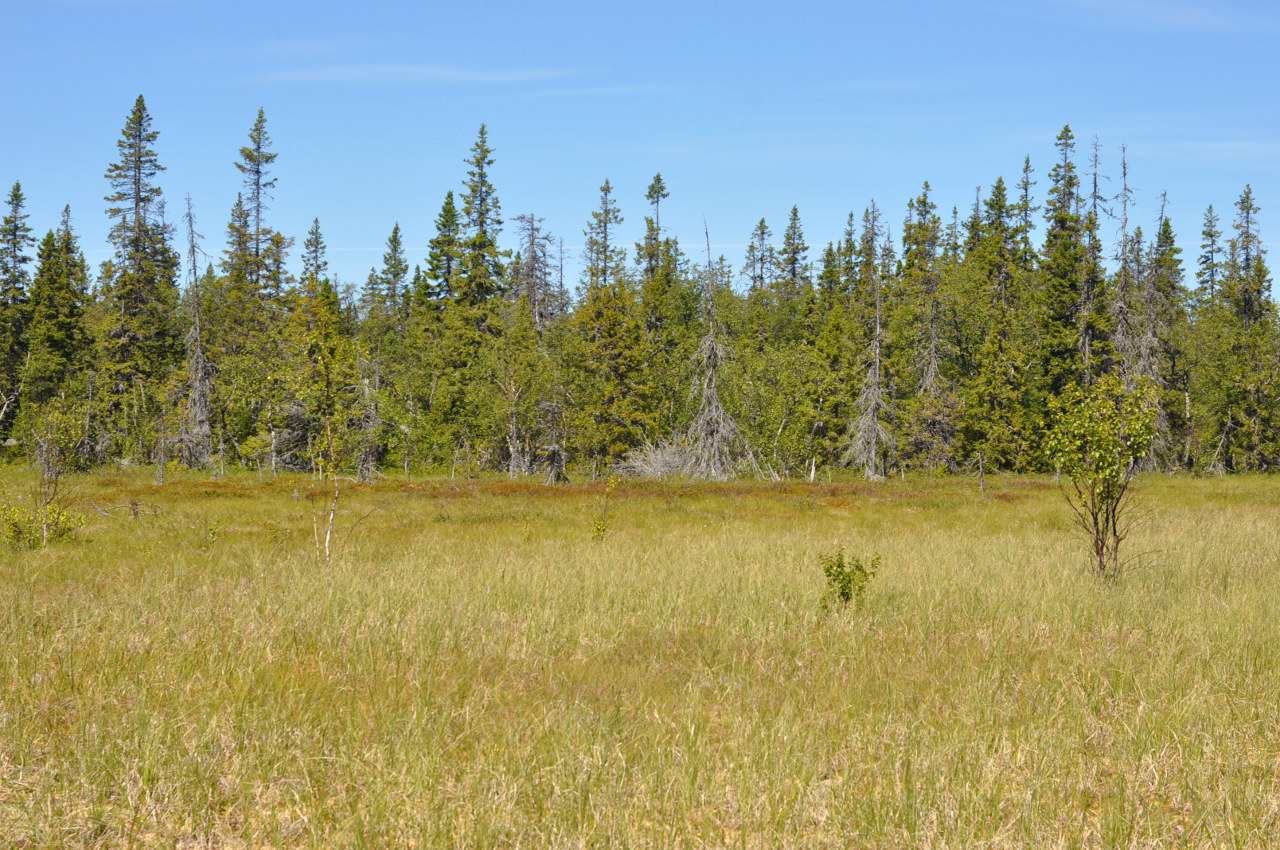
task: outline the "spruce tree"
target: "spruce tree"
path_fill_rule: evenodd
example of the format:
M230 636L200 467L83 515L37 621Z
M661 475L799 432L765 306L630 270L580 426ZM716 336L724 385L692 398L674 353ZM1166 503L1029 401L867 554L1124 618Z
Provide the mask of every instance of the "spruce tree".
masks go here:
M448 191L435 222L436 234L430 241L425 273L422 283L431 285L421 287L414 295L419 306L436 305L454 295L454 278L457 272L461 237L461 225L453 191Z
M747 278L749 292L759 292L771 287L778 273L778 262L776 250L771 243L772 233L763 217L753 230L749 238L744 264L741 274Z
M403 322L407 314L407 306L409 301L406 285L408 273L408 263L404 253L400 227L397 221L387 240L382 269L379 275L387 311L391 314L396 331L403 331Z
M1182 261L1171 221L1161 210L1156 238L1143 258L1137 316L1136 361L1138 377L1155 388L1158 409L1155 436L1150 457L1152 464L1174 465L1177 452L1185 445L1188 423L1186 412L1186 364L1180 331L1186 320L1186 295L1183 285Z
M809 247L805 241L798 208L793 205L782 241L777 253L778 271L773 294L774 330L784 340L812 342L815 334L815 306L811 264L807 261Z
M271 228L266 218L276 181L270 174L278 155L272 148L264 111L259 109L246 144L239 149L239 159L233 163L242 177L242 189L232 209L227 228L227 243L220 265L222 275L209 302L209 351L219 370L220 402L224 407L219 418L229 431L220 438L238 449L242 459L267 464L274 473L283 462L297 461L303 445L283 445L293 429L286 427L292 393L291 378L276 367L285 357L290 294L294 283L287 270L287 257L293 241Z
M299 285L297 309L290 315L291 330L288 336L298 359L297 395L307 411L311 433L310 458L312 465L324 474L331 475L352 455L352 404L351 390L357 383L355 357L348 337L343 331L343 318L339 294L328 275L324 241L317 218L309 231L303 250L303 273Z
M29 310L29 292L30 275L26 268L32 259L27 253L34 244L30 228L26 223L29 217L24 211L25 198L20 183L15 182L7 198L7 211L0 223L0 434L7 432L4 422L18 404L22 366L25 360L25 341Z
M982 266L988 284L991 301L1007 308L1012 300L1012 285L1018 269L1024 226L1020 217L1021 205L1010 208L1003 178L997 178L983 204L983 217L980 244L969 253L979 251L983 257Z
M1211 203L1205 211L1201 235L1200 253L1198 260L1196 278L1200 292L1198 297L1204 301L1216 297L1220 271L1221 238L1223 234L1220 228L1220 220Z
M663 431L672 434L681 423L687 392L686 372L698 336L693 327L698 321L700 297L677 239L663 233L660 223L660 203L671 195L658 173L649 185L646 195L652 214L645 216L645 232L642 240L636 243L634 262L639 279L639 291L647 344L653 352L647 383L654 387Z
M83 303L88 287L88 268L71 226L70 211L66 207L59 230L47 232L39 247L37 270L31 288L31 317L28 333L28 352L24 373L24 389L27 402L39 405L55 395L65 382L88 363L89 341L82 319Z
M652 390L644 381L648 353L636 291L625 270L626 251L616 243L622 217L613 198L611 183L606 179L600 190L600 203L585 231L582 297L574 318L578 341L577 423L581 449L593 465L616 463L629 450L648 438L655 420L650 405Z
M1036 265L1037 255L1032 240L1035 225L1033 216L1041 208L1032 201L1032 190L1037 181L1032 179L1033 171L1029 156L1025 156L1021 177L1016 187L1018 194L1013 210L1016 218L1016 249L1015 256L1017 265L1024 271L1030 271Z
M1068 125L1058 136L1055 144L1060 158L1050 173L1051 186L1046 211L1047 229L1040 267L1042 271L1041 313L1041 367L1050 393L1057 394L1081 378L1079 331L1081 297L1089 265L1085 242L1085 228L1078 211L1079 181L1073 160L1074 138Z
M279 154L270 150L271 140L267 130L264 110L260 108L249 132L249 143L239 149L240 160L233 164L243 176L244 186L243 199L247 216L244 270L252 291L260 293L263 289L268 263L266 255L274 232L265 224L265 215L277 180L270 176L270 169Z
M1225 298L1246 329L1262 319L1270 304L1270 275L1265 263L1265 252L1259 236L1258 223L1259 209L1253 197L1251 186L1246 186L1236 203L1237 216L1233 224L1234 235L1230 243L1227 261L1227 275L1224 281Z
M149 246L149 229L154 224L155 207L163 192L154 180L163 170L153 146L160 133L151 128L151 119L143 97L139 95L122 131L122 138L116 142L120 160L109 165L106 174L112 190L105 199L108 203L107 215L114 220L109 237L116 250L123 274L136 274L146 259Z
M1091 188L1088 198L1088 210L1080 219L1085 259L1082 267L1077 309L1077 345L1081 380L1088 385L1111 366L1112 359L1112 338L1116 321L1111 294L1108 290L1100 230L1102 217L1110 214L1104 203L1107 199L1101 194L1100 181L1110 179L1099 172L1100 145L1095 134L1092 146L1090 166ZM1127 181L1127 164L1126 160L1124 189L1121 195L1127 212L1131 199ZM1122 244L1125 238L1122 231Z
M145 391L133 388L136 380L147 382L166 377L181 355L180 332L176 319L178 256L169 243L170 229L163 218L162 189L153 181L162 170L153 146L159 134L154 130L142 96L138 96L117 144L119 161L109 165L106 174L112 190L106 197L108 216L114 221L108 237L115 250L111 277L104 281L111 314L105 331L104 352L110 387L116 396L132 393L134 400L145 395ZM140 421L135 410L134 423Z
M914 377L915 388L911 402L904 406L906 443L904 447L913 460L933 471L954 464L953 447L959 404L948 377L944 373L944 359L950 346L943 327L945 305L939 251L942 238L941 222L929 194L930 188L926 181L920 195L909 203L902 239L902 264L895 322L902 343L898 355L905 360L898 372ZM981 239L982 228L980 220L975 229L977 238Z
M502 224L500 203L489 177L489 171L494 162L492 149L487 144L487 128L482 124L470 155L465 161L469 167L462 200L462 238L458 247L459 261L454 293L463 304L470 307L480 306L493 296L501 293L504 272L503 253L498 247L497 240Z

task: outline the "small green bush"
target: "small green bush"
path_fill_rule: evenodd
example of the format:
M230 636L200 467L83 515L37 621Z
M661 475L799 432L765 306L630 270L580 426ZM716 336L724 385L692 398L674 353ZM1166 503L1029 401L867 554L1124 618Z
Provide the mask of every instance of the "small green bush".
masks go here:
M85 523L83 517L53 503L34 508L14 503L3 497L0 501L0 535L11 548L19 550L35 549L71 535Z
M861 608L864 600L867 586L878 571L881 563L879 555L873 556L865 562L861 558L854 557L846 561L842 547L833 555L824 555L820 558L828 589L824 599L824 606L838 605L845 608L852 600L857 608Z
M596 542L603 542L607 537L609 530L609 510L611 498L622 480L616 476L611 476L607 482L601 502L599 516L591 523L592 539Z

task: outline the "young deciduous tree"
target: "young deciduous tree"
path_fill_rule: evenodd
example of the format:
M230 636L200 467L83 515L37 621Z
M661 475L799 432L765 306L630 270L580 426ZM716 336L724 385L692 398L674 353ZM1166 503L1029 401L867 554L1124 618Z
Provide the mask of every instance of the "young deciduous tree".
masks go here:
M1046 446L1050 461L1067 477L1062 489L1078 523L1089 541L1091 570L1102 579L1115 580L1123 570L1119 549L1132 528L1131 487L1140 463L1152 444L1156 414L1155 388L1145 381L1130 389L1114 374L1101 377L1087 392L1075 384L1049 402L1053 423Z

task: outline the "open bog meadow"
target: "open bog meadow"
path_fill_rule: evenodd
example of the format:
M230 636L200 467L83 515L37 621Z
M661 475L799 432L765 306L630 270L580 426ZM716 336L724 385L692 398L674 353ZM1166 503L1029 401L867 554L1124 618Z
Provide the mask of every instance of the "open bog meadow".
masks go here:
M11 847L1269 847L1280 839L1280 483L1269 477L1144 477L1135 492L1145 520L1126 544L1132 567L1113 585L1095 579L1063 498L1049 479L962 479L816 484L604 482L553 487L501 481L390 481L342 490L328 560L316 554L331 491L312 496L313 479L178 475L159 487L143 472L71 479L68 500L86 521L74 537L35 551L0 553L0 845ZM829 605L821 558L842 548L846 556L882 560L861 604ZM10 494L23 492L29 472L13 466L0 474Z

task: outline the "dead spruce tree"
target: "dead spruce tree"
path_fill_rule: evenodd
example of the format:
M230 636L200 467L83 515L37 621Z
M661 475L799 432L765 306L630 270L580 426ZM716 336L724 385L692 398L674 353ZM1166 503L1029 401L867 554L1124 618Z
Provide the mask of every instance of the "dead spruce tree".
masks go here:
M694 379L689 393L698 398L698 410L686 430L657 445L646 444L630 452L620 467L623 472L644 477L663 477L671 475L684 475L690 478L724 480L746 466L761 473L750 447L735 421L722 404L719 397L720 370L731 359L732 353L725 339L715 309L716 295L722 289L717 282L728 275L722 258L718 265L712 264L709 237L707 233L706 285L703 308L707 329L694 356Z
M862 467L865 477L872 480L882 480L885 474L884 456L892 449L892 434L884 422L892 415L891 394L887 392L884 365L883 290L884 275L875 258L880 235L879 212L873 202L864 215L860 247L863 280L868 282L873 292L874 304L871 339L867 349L867 373L855 407L856 415L847 432L847 447L842 458L843 463ZM881 253L887 256L892 250L887 233Z
M185 463L192 468L207 468L212 460L211 400L215 370L206 355L202 325L202 292L199 284L198 265L201 254L198 241L202 236L196 232L192 201L189 194L186 199L187 256L189 277L188 297L192 313L192 324L185 338L188 378L187 410L180 437L180 444L185 455Z
M724 408L718 395L720 367L729 361L732 353L724 339L716 313L717 277L723 277L723 262L719 271L712 265L709 238L707 233L707 275L704 309L708 329L695 354L696 374L694 388L699 397L699 407L685 435L686 455L685 473L695 478L725 479L745 464L758 468L750 448L733 418Z

